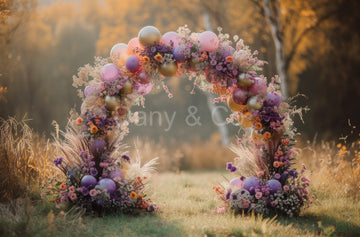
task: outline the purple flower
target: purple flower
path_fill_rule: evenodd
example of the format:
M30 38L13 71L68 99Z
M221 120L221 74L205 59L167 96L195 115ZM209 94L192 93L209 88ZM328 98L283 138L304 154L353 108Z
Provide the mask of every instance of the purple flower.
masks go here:
M130 157L127 155L125 154L121 156L121 158L129 162L130 161Z
M90 161L92 162L89 162L89 166L92 166L90 167L95 166L95 162L94 161Z
M57 158L54 160L54 165L57 166L61 165L63 161L63 158L61 157Z
M277 172L274 176L275 179L280 179L281 175L278 173Z
M226 167L227 170L231 170L232 166L232 163L231 162L227 162Z
M226 194L226 198L227 200L231 198L230 197L232 190L230 189L229 188Z
M234 172L238 169L234 166L232 166L230 170L230 172Z
M213 67L214 66L217 64L216 60L211 60L210 63Z
M237 200L237 195L235 194L233 194L232 197L233 200Z
M98 173L97 169L95 168L90 168L90 173L92 176L96 176Z

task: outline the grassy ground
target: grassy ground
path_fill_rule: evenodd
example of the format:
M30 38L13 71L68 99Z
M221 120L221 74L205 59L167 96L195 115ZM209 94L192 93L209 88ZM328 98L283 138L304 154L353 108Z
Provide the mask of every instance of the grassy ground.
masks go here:
M213 198L212 184L216 184L224 179L221 172L192 172L190 173L164 173L157 175L153 178L153 184L152 199L160 206L160 211L156 214L143 215L135 217L131 216L113 216L101 217L81 216L75 211L67 213L57 211L44 204L32 205L26 202L18 203L11 208L0 207L0 235L7 236L266 236L360 236L360 205L359 200L355 201L344 197L337 192L326 193L315 184L313 188L318 190L319 204L314 205L303 213L301 217L288 219L279 217L274 220L251 216L235 216L231 213L216 215L213 211L218 204Z

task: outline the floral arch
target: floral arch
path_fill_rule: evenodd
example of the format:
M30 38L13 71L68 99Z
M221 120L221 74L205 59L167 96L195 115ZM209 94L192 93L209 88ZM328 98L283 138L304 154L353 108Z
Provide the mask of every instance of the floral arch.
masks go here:
M240 157L226 164L226 169L233 173L240 172L236 177L223 186L214 187L215 192L223 202L222 210L229 208L245 212L253 211L264 214L280 213L290 216L299 214L301 208L306 206L311 202L307 189L310 181L302 176L306 168L299 173L291 168L294 158L294 132L292 126L291 109L287 103L282 100L279 90L279 78L275 77L268 83L265 77L258 74L264 63L256 57L257 51L252 52L236 35L231 41L228 34L222 33L220 27L218 34L208 31L193 33L186 27L180 27L177 32L168 32L162 35L158 29L152 26L146 26L140 30L138 37L131 39L128 44L120 43L112 47L109 58L96 58L94 66L86 65L79 69L78 76L74 76L74 86L85 88L78 91L83 100L80 114L73 117L68 128L63 134L63 139L56 139L55 143L59 149L61 157L54 159L54 163L66 176L51 193L55 195L54 202L83 206L88 210L124 212L145 211L152 211L157 208L146 196L146 177L151 174L155 160L141 167L139 162L124 154L124 147L119 143L128 132L128 124L136 121L136 112L132 113L130 109L133 105L144 105L144 95L148 94L154 87L162 87L172 97L164 82L164 78L186 74L190 80L194 80L194 87L219 95L213 103L225 102L233 112L227 120L251 129L251 135L241 138L242 143L234 146ZM244 160L249 161L244 168Z

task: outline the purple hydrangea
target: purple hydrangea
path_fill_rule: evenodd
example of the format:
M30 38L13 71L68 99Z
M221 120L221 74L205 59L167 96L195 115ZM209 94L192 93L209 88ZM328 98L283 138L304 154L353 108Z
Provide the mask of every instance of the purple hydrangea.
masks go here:
M57 166L61 165L63 161L63 158L61 157L57 158L54 160L54 165Z

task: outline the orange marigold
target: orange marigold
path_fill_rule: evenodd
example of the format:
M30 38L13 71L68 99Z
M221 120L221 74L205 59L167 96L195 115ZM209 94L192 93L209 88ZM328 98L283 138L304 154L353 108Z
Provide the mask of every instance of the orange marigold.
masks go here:
M260 130L262 129L262 124L258 122L254 124L255 129Z
M271 133L269 132L265 132L263 135L264 139L269 140L271 137Z
M77 125L78 124L81 124L83 121L84 120L80 117L79 116L76 120Z
M61 191L62 190L66 190L67 189L67 185L64 183L63 182L60 186Z
M130 194L130 198L133 199L137 198L137 196L136 192L132 191Z
M159 62L161 61L163 57L162 56L160 53L157 53L154 57L155 60Z
M90 127L90 131L93 135L94 134L98 132L98 127L94 125Z
M233 57L231 56L227 56L226 58L226 62L233 62Z
M145 56L142 58L145 63L148 63L150 60L151 59L147 56Z

